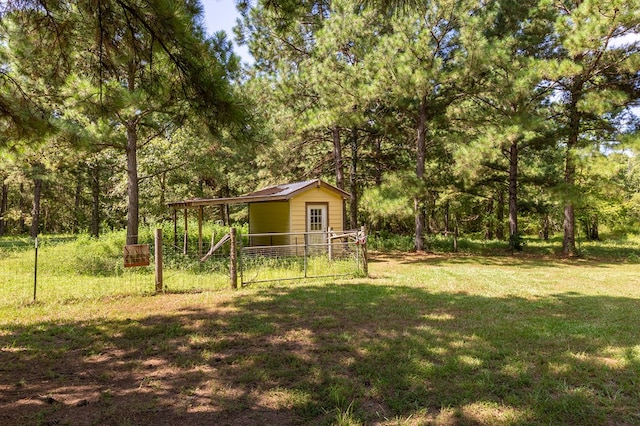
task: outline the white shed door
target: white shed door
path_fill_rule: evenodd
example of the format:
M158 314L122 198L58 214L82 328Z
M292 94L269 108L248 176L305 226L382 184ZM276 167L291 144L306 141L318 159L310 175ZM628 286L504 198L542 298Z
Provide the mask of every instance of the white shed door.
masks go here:
M327 205L321 204L307 204L307 232L310 232L309 239L309 244L320 244L325 242L325 234L312 234L318 232L325 232L327 229Z

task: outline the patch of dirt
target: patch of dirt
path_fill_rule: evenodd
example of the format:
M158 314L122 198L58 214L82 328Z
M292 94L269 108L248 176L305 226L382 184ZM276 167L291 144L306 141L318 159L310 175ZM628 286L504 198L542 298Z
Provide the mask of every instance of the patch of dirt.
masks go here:
M233 425L268 424L291 425L304 423L299 416L276 399L262 397L263 391L252 387L260 384L254 376L243 378L242 364L248 357L264 351L265 338L254 339L224 329L228 326L229 309L218 302L188 310L180 303L181 295L166 295L151 299L153 303L161 298L166 302L142 312L123 305L123 311L133 319L67 320L73 327L72 336L51 336L59 331L58 320L29 326L14 326L12 331L4 334L0 340L0 425L123 425L166 425L187 424L191 426L220 424ZM296 341L306 345L304 332L290 331L281 337L269 336L269 339L283 339L295 349ZM118 304L127 305L127 300L122 299ZM90 342L89 337L94 336L96 341Z
M342 385L347 398L356 386L370 386L369 380L359 385L353 363L367 354L359 350L359 343L382 337L378 322L378 312L348 301L359 287L348 282L329 286L337 296L329 296L321 286L274 288L263 290L242 290L220 298L211 298L207 295L170 295L101 301L101 306L85 313L79 304L76 317L64 318L52 310L40 318L12 323L0 337L0 425L6 425L204 425L296 425L331 422L339 404L326 395L326 383L354 381L352 385ZM385 418L389 411L380 401L369 399L360 405L361 414L375 422ZM323 304L324 297L346 302L342 304ZM260 297L268 293L274 297Z

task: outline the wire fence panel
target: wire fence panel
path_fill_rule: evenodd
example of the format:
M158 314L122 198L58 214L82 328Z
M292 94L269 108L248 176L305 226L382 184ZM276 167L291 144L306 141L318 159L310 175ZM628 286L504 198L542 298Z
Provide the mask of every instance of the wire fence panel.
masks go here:
M151 235L139 236L140 244L149 244L149 266L124 267L123 255L124 239L109 237L93 239L86 236L60 237L40 236L37 241L29 237L4 238L0 240L0 307L21 305L34 302L62 302L80 299L94 299L119 296L151 294L155 292L154 246ZM163 247L164 291L173 292L187 292L213 290L229 287L229 261L228 246L202 263L194 249L186 253L166 242Z
M363 273L362 262L362 240L357 238L357 231L331 232L277 233L244 235L241 239L240 262L241 284L247 284L261 282L340 276L357 276Z
M157 291L154 261L156 256L153 234L138 235L139 244L134 247L125 247L123 235L114 233L99 239L82 236L57 237L41 236L36 240L26 237L0 238L0 307L22 305L37 302L61 302L119 296L152 294ZM244 234L238 236L240 285L265 281L278 281L331 276L357 276L363 273L363 247L353 231L339 233ZM221 234L209 244L193 244L176 247L172 242L174 238L163 239L163 292L193 292L225 289L230 287L230 242L227 234ZM144 253L143 262L136 258L132 264L149 263L145 266L125 267L130 256L137 256Z
M112 296L147 293L153 290L153 267L124 269L121 253L104 253L107 243L99 244L93 240L74 237L41 237L36 240L29 238L0 239L0 306L23 304L35 301L50 302L60 302L78 299L89 299Z
M222 289L229 287L229 264L228 243L225 251L216 252L205 260L201 261L200 253L194 249L184 254L183 250L167 243L163 248L163 291L168 292L191 292Z

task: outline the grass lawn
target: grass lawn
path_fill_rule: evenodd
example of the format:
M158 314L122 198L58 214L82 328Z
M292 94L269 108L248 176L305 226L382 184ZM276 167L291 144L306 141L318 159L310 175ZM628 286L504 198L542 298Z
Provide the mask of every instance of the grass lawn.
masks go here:
M640 264L623 261L567 260L539 256L503 256L379 254L370 263L371 279L315 281L254 285L241 290L110 298L0 308L0 424L227 425L350 424L414 425L431 424L629 425L640 423Z

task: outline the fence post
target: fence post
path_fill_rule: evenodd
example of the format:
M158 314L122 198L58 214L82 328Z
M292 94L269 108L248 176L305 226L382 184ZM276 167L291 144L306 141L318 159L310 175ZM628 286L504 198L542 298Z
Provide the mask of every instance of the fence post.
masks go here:
M303 260L304 278L307 278L307 266L308 246L308 233L306 232L303 234L304 238L304 249L303 254L304 258Z
M242 237L242 233L237 236L238 243L237 248L237 261L240 278L240 287L244 287L244 262L243 253L244 245Z
M331 237L333 233L333 228L329 227L327 231L328 256L330 262L333 260L333 246Z
M362 226L361 228L362 242L362 255L363 269L364 275L368 277L368 267L367 246L367 230L366 226Z
M231 227L230 230L230 281L232 290L237 288L237 251L236 228Z
M198 254L199 258L203 258L203 223L202 225L203 219L203 206L199 206L198 215Z
M173 210L173 243L174 249L177 253L178 248L177 237L178 233L177 232L177 210L175 207Z
M156 292L162 292L163 288L163 265L162 240L163 240L161 227L155 230L155 288Z
M188 210L186 207L184 210L184 231L183 250L183 254L186 255L188 254Z
M36 235L35 240L35 249L34 270L34 284L33 299L34 303L36 301L37 283L37 275L38 255L38 238Z

